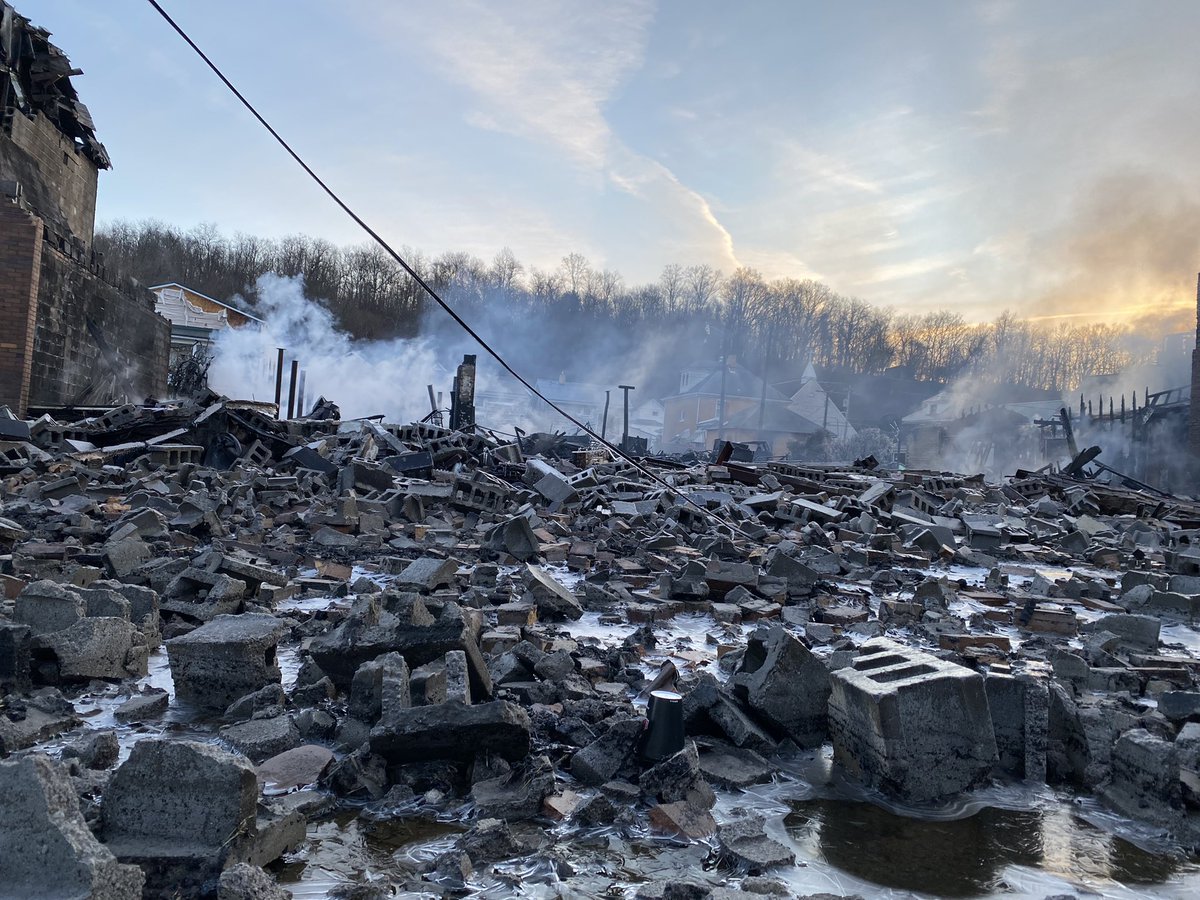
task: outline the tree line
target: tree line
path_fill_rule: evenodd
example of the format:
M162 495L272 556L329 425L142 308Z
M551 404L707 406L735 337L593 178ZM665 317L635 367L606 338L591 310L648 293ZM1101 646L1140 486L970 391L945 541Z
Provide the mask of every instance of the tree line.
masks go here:
M956 312L899 313L837 292L818 281L787 278L768 280L748 267L726 274L706 265L667 265L656 282L629 286L617 271L594 266L581 253L568 254L553 270L524 266L507 247L489 261L461 251L432 257L405 247L401 252L418 273L470 322L482 322L493 332L528 330L534 321L544 338L535 349L547 372L566 369L577 350L559 336L619 335L628 344L638 334L686 335L709 358L734 354L759 371L784 372L806 362L875 374L900 365L920 380L947 382L963 374L1052 390L1074 389L1089 374L1115 372L1143 359L1147 351L1136 349L1123 325L1031 322L1006 312L990 323L972 323ZM303 277L308 295L327 306L347 332L361 339L408 337L450 328L412 278L375 245L340 247L325 240L299 235L270 240L241 233L227 238L212 224L186 231L158 222L118 222L99 229L94 242L110 270L148 285L174 280L224 301L238 294L253 307L256 279L266 273Z

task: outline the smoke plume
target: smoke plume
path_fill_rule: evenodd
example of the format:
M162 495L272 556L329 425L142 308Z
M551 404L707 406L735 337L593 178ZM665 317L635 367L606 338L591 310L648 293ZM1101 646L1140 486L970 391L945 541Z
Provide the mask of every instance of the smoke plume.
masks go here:
M344 418L383 414L391 421L409 422L423 417L430 409L424 385L445 383L447 371L439 366L433 349L426 340L356 341L337 328L330 312L305 296L303 280L267 274L257 280L257 314L266 321L262 330L232 329L219 333L209 379L212 389L235 398L274 401L275 380L271 369L279 348L285 349L284 394L286 399L290 359L296 359L305 374L306 408L321 394L339 404Z

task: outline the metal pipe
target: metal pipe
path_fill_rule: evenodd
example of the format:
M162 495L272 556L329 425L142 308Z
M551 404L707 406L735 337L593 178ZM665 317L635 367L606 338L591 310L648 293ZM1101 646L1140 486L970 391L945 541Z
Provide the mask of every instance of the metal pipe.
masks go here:
M289 420L293 418L294 414L299 365L297 360L293 359L291 363L291 371L288 398L287 417Z
M630 385L618 385L618 388L623 391L624 415L623 435L621 445L621 449L628 452L629 432L629 392L636 388Z
M611 390L605 390L605 400L602 424L601 433L601 439L606 441L606 436L607 420L609 411Z
M304 418L305 396L306 370L300 370L299 383L297 394L297 404L296 413L299 418Z
M275 392L275 403L277 410L277 419L281 410L282 388L284 360L284 356L285 352L283 348L278 348L277 353L277 358L275 370L276 379Z

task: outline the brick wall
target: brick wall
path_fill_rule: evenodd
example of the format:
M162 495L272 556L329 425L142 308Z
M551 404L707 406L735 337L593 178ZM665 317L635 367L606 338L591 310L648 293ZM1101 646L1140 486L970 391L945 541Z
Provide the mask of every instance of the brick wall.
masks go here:
M1192 351L1191 388L1191 400L1189 412L1188 442L1191 453L1196 457L1200 458L1200 347Z
M43 225L40 219L12 204L0 203L0 404L7 405L18 416L24 416L30 393L30 374L34 342L39 290L40 258L42 250Z
M44 244L41 255L41 284L30 380L30 404L37 406L104 405L165 395L170 345L170 323L153 311L153 295L145 289L122 290L100 279L93 272Z
M47 221L52 228L69 233L90 248L94 232L98 171L93 162L76 150L74 142L63 134L40 112L31 118L15 112L7 132L0 132L0 180L16 180L20 185L27 205Z

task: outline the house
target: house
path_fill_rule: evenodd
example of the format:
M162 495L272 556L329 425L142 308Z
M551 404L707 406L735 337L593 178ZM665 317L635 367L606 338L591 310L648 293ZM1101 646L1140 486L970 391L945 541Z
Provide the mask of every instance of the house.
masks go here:
M730 357L724 367L719 361L700 377L694 368L681 373L680 388L677 393L662 400L664 410L662 449L668 452L705 452L719 439L743 442L764 441L770 444L772 456L787 456L792 442L805 440L821 430L821 426L788 408L788 397ZM725 407L721 411L722 395Z
M900 428L901 456L908 468L987 472L994 475L1009 474L1018 466L1035 467L1040 464L1035 422L1055 417L1063 404L1058 392L1020 385L961 379L923 401L918 409L903 418Z
M642 402L630 412L630 433L633 437L646 439L648 446L651 450L656 450L661 447L665 413L665 408L660 401L652 399Z
M619 430L621 426L621 395L615 388L567 381L564 373L557 379L537 379L535 385L538 392L580 422L599 433L603 427L606 390L610 392L609 414L608 419L610 440L613 425ZM550 407L535 399L534 406L546 415L553 424L553 430L566 429L572 431L576 430L554 413Z
M171 323L171 353L173 359L184 353L191 354L207 351L218 335L223 330L247 328L258 330L265 324L262 319L252 314L175 282L153 286L149 289L155 296L155 311Z
M788 397L787 409L810 422L817 424L836 439L845 440L855 437L857 432L829 388L820 380L813 364L809 363L800 379L775 385Z

